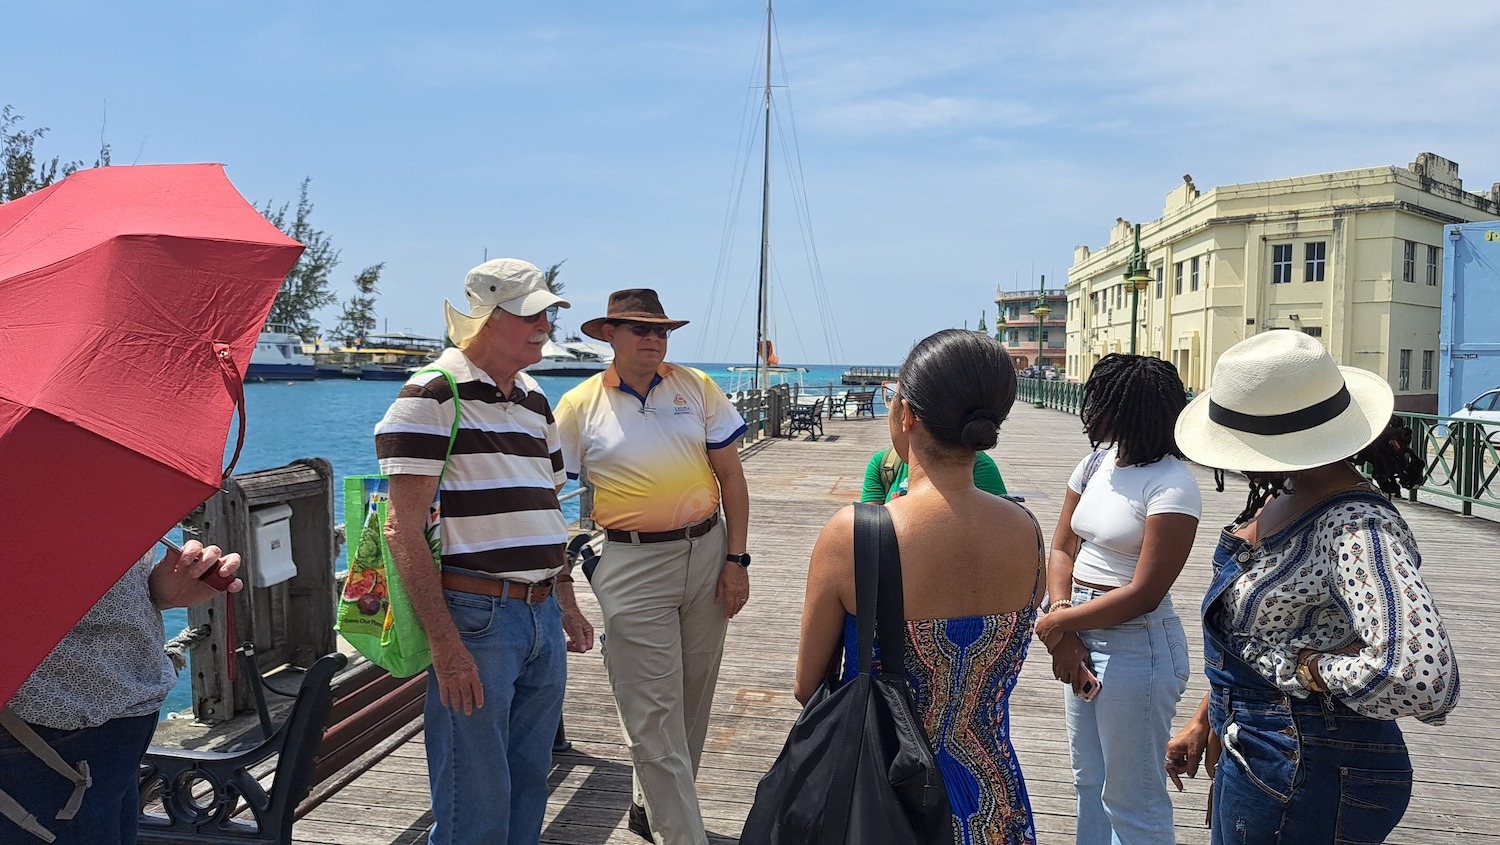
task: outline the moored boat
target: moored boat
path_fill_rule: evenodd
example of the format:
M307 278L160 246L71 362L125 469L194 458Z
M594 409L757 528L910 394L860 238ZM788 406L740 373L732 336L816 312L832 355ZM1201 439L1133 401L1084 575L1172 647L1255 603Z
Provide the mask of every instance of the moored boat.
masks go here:
M267 324L260 334L248 365L245 379L249 381L310 380L316 378L316 365L313 358L303 353L302 348L303 342L292 327L278 324Z

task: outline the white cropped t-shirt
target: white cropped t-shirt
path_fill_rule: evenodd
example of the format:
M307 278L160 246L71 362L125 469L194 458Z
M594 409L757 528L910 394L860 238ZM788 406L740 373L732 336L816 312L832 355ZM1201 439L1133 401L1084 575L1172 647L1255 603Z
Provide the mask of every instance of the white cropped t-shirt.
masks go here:
M1107 449L1085 488L1084 480L1091 457L1085 457L1074 470L1068 482L1070 489L1081 494L1071 522L1072 529L1082 541L1074 563L1074 579L1094 584L1115 587L1131 583L1143 544L1146 520L1149 516L1166 513L1178 513L1200 518L1202 507L1201 493L1191 472L1177 457L1169 455L1154 463L1143 466L1118 466L1116 448Z

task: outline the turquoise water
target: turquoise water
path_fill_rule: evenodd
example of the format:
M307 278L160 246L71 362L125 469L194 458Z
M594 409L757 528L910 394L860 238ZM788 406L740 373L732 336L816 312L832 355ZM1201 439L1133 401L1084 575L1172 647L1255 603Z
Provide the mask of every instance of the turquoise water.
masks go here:
M371 432L401 388L401 382L334 380L328 381L246 384L247 429L245 445L235 471L241 473L285 465L296 458L322 457L331 461L335 474L335 520L343 522L343 477L378 473ZM846 366L811 366L803 378L804 386L838 385ZM189 673L183 672L162 713L179 711L192 706ZM584 379L579 378L543 377L537 380L553 401ZM186 610L177 609L164 613L168 638L186 628ZM697 364L728 390L737 377L725 371L725 364ZM576 498L563 503L564 514L570 522L579 516ZM234 448L232 435L225 455ZM345 566L345 556L341 554L338 567ZM577 486L571 480L564 492Z

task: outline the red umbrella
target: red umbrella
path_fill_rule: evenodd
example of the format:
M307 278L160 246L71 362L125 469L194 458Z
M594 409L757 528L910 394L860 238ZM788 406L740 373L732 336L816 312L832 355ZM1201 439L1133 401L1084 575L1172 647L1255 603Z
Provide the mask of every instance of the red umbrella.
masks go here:
M0 624L0 702L6 702L64 635L125 571L183 516L219 489L225 444L248 360L279 286L304 247L283 235L240 196L219 165L105 167L81 172L34 194L0 205L0 595L6 598Z

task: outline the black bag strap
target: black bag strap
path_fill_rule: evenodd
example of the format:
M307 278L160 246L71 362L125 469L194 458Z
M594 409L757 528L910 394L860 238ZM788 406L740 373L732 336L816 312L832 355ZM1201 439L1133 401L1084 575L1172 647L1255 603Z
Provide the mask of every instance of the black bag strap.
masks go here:
M878 599L880 595L882 567L882 520L886 528L890 526L889 515L885 508L871 503L855 503L854 556L856 615L858 637L858 664L860 674L872 674L873 653L879 608Z

